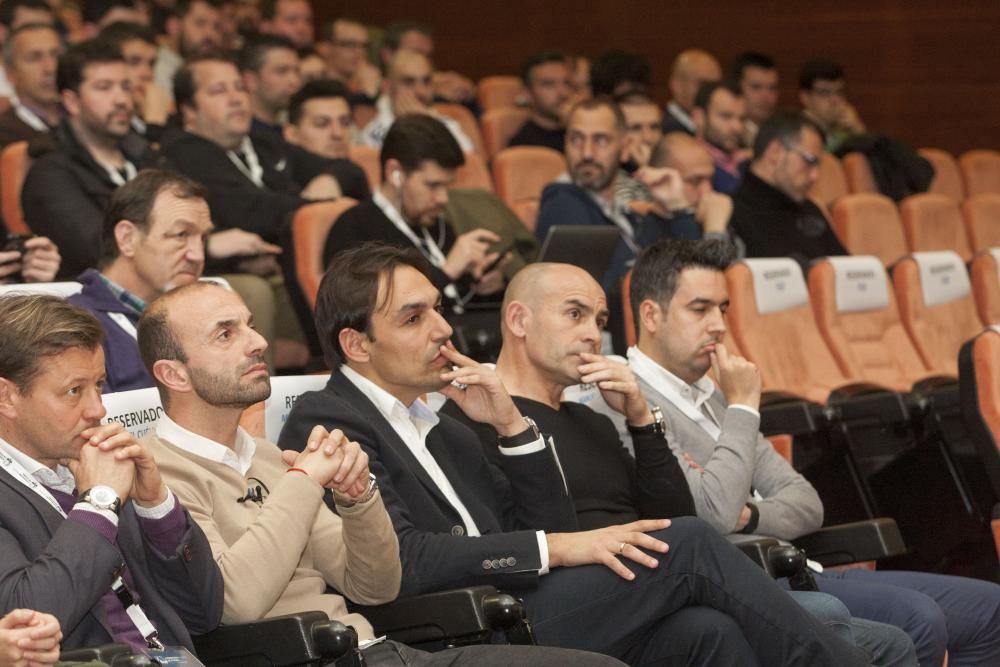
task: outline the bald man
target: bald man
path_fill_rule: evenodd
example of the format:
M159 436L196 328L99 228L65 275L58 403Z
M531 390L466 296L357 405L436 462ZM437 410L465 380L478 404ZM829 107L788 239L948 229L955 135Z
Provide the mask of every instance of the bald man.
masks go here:
M679 131L692 135L696 134L696 126L691 114L694 108L694 102L698 90L703 83L720 80L722 75L721 67L716 58L706 51L699 49L689 49L680 53L673 63L669 84L672 101L667 105L663 128L664 134Z
M390 61L387 76L383 83L383 93L376 102L377 115L360 132L357 139L359 144L380 148L389 129L397 117L405 114L418 113L434 116L448 128L464 152L471 152L474 148L472 142L454 119L439 114L433 109L432 64L425 54L412 50L400 49L395 52Z

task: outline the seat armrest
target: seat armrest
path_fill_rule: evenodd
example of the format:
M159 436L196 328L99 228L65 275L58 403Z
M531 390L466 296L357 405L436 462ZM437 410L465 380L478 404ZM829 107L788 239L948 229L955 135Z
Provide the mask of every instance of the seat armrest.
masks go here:
M900 555L906 552L906 547L896 522L889 517L868 520L826 527L816 532L793 540L794 545L803 550L809 558L825 566L833 566L875 560Z
M762 404L760 408L760 430L766 436L779 434L802 435L816 432L823 422L822 407L815 404L800 400L784 400Z
M116 665L127 665L126 657L132 655L131 647L126 644L116 643L87 648L81 648L60 652L60 662L102 662L109 665L117 659Z
M905 396L891 391L877 390L869 393L833 394L828 403L836 418L852 426L888 426L909 421L910 413Z
M779 546L780 542L773 538L758 538L760 537L733 543L746 555L760 567L773 577L775 574L772 567L772 562L769 556L770 548Z
M357 633L353 628L327 618L326 614L314 611L276 617L248 623L221 626L210 633L193 638L199 659L207 666L245 667L251 665L267 665L276 667L305 664L314 661L330 661L341 657L357 647Z

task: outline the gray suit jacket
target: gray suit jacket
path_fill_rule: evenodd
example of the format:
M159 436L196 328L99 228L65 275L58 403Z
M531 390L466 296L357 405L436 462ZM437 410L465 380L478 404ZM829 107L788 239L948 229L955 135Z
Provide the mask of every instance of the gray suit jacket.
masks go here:
M64 650L103 644L111 642L101 601L124 557L144 609L165 644L192 647L191 636L213 630L220 622L223 603L223 582L204 535L186 512L187 529L176 553L160 554L144 542L140 525L132 503L126 501L120 513L117 548L89 526L66 519L29 489L0 469L0 616L15 608L29 608L49 613L59 620L64 636Z

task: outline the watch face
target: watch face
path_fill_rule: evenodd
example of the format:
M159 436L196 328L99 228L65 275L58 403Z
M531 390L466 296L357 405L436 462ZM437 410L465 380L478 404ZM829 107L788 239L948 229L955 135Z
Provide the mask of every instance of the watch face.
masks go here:
M105 486L99 486L91 489L89 495L91 502L96 506L102 508L111 508L118 499L113 489Z

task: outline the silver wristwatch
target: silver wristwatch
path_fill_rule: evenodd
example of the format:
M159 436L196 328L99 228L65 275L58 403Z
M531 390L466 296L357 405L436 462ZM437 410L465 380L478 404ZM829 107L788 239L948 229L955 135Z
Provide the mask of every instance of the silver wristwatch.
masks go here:
M369 482L364 493L359 498L351 498L350 496L334 491L334 499L337 506L343 508L350 508L356 505L368 502L375 494L378 488L377 481L374 474L369 473Z
M87 490L80 495L79 500L90 504L96 508L102 510L113 511L116 515L120 512L122 501L111 487L103 485L98 485Z

